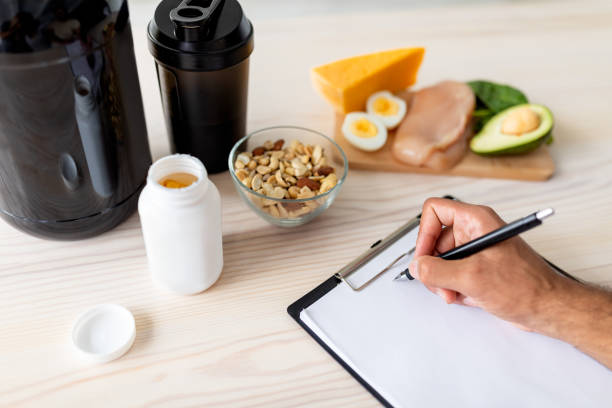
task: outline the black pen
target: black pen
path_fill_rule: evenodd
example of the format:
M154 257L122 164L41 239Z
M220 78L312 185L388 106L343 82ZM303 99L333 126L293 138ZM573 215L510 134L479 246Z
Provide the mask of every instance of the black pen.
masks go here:
M553 208L547 208L512 222L500 228L446 252L437 256L446 260L455 260L464 258L517 235L523 232L542 224L542 220L554 214ZM393 279L396 280L406 277L410 280L414 279L407 268Z

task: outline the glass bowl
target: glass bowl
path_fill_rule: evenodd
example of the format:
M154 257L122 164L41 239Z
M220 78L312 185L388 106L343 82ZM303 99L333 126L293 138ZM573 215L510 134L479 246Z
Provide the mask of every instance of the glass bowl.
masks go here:
M231 150L228 160L229 171L235 186L240 196L254 211L259 216L272 224L283 227L293 227L305 224L319 215L331 205L341 188L348 172L348 161L342 149L330 138L316 131L304 128L291 126L279 126L261 129L250 134L238 141ZM276 198L267 194L260 188L258 192L250 188L250 182L258 170L246 167L241 171L235 168L235 164L240 154L244 152L252 153L255 148L263 146L266 141L273 142L284 140L283 150L290 147L292 141L299 141L305 146L321 146L326 161L324 165L333 167L337 180L337 184L329 190L321 194L308 198L286 198L290 195L287 191L285 198ZM303 155L296 151L296 157ZM309 151L304 151L304 155L309 155ZM284 177L291 176L283 172ZM271 172L269 177L276 173Z

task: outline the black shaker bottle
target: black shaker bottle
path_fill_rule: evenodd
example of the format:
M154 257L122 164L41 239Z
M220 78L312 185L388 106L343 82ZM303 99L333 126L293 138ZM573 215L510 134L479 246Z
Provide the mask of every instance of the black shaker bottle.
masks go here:
M203 162L210 174L227 170L227 158L232 147L246 133L246 120L249 66L249 57L253 49L253 26L245 16L239 3L235 0L164 0L158 5L153 19L148 26L149 49L155 59L164 112L169 135L175 152L187 153L197 157Z

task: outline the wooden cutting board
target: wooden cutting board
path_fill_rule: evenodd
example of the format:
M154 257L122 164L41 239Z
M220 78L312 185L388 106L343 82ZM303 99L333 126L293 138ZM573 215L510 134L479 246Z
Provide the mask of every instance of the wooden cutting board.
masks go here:
M354 147L346 140L341 131L344 115L336 114L334 134L334 139L344 151L348 159L350 169L392 172L404 172L451 175L490 178L515 179L519 180L542 181L549 179L554 174L555 166L547 146L543 145L528 154L493 157L485 157L477 155L468 150L464 158L453 168L441 171L422 167L417 167L406 165L394 159L391 153L391 146L395 137L395 131L389 131L387 142L383 148L375 152L365 152Z

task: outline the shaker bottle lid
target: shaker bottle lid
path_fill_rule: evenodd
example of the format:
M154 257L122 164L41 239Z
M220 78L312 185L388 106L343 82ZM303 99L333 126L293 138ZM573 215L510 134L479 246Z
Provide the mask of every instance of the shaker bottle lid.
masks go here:
M247 58L253 50L253 26L245 16L239 3L235 0L163 0L156 9L155 14L148 27L149 48L154 57L162 64L185 70L209 71L222 69L236 64Z
M72 338L74 345L86 356L91 360L101 363L110 361L119 358L129 350L135 340L135 321L131 312L122 306L115 304L102 304L89 309L79 317L73 327Z

